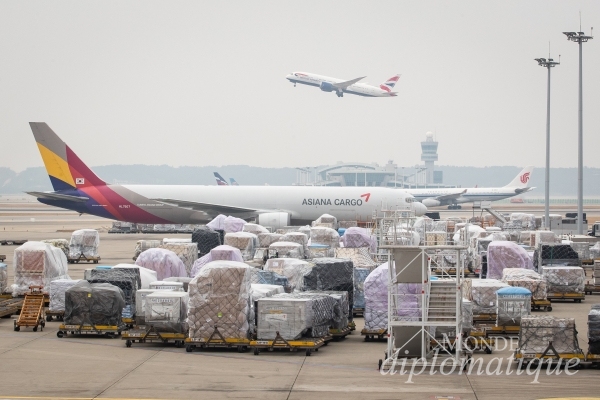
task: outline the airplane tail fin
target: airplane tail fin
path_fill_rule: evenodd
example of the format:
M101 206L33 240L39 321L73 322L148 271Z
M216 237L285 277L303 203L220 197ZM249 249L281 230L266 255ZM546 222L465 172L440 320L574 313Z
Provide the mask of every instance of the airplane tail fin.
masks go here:
M228 184L226 180L217 172L215 172L213 173L217 183L217 185L222 186L228 186Z
M398 74L390 78L379 86L380 88L381 89L391 94L394 87L398 81L401 75L399 74Z
M29 123L53 187L55 191L83 188L93 186L102 186L107 184L93 173L74 152L70 149L46 123L40 122L31 122Z
M232 186L239 186L239 185L234 178L230 178L230 182Z
M534 167L532 166L527 166L505 187L523 188L527 187Z

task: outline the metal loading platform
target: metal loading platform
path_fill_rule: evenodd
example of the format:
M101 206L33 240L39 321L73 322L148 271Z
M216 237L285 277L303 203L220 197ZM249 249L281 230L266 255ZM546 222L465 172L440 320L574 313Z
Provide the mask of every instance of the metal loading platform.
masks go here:
M217 326L215 326L214 330L208 339L200 338L185 338L185 344L186 352L191 352L197 348L203 349L206 348L220 348L237 349L238 352L245 352L248 348L251 342L250 339L226 338L222 335Z
M173 343L178 348L183 348L186 337L186 333L161 332L157 331L153 326L146 328L131 329L122 333L121 338L126 341L126 347L131 347L136 341L139 343L148 343L159 342L164 344Z
M22 304L21 312L17 320L14 321L14 331L20 331L21 327L32 327L34 332L36 332L39 326L42 332L45 325L45 317L44 313L45 297L42 291L43 286L30 286L30 293L26 294Z
M24 300L23 298L11 298L5 299L0 299L0 318L17 314L21 310Z
M306 356L311 356L312 352L318 352L319 348L327 344L323 338L304 338L296 340L287 340L283 339L277 330L275 339L271 340L254 340L250 342L250 347L253 348L254 355L259 355L261 351L286 350L291 352L304 351Z

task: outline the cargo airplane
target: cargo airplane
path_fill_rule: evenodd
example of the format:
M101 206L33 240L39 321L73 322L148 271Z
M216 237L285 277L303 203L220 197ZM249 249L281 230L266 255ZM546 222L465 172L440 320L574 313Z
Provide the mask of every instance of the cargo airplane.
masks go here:
M231 186L226 190L216 186L186 185L119 185L107 183L94 174L81 160L50 128L46 123L30 123L39 150L54 190L50 192L26 192L42 203L83 213L126 222L162 224L183 224L206 223L219 214L226 214L245 219L254 219L261 225L277 228L292 224L306 224L327 212L343 220L371 221L374 212L380 212L383 206L414 211L416 215L423 215L427 208L404 191L390 188L287 186Z
M529 165L521 171L509 184L503 187L477 188L456 188L404 189L427 207L435 207L448 205L448 209L461 209L460 203L471 203L485 201L494 201L512 197L532 190L535 187L527 187L534 167Z
M399 79L401 75L396 75L392 77L378 86L374 86L364 83L357 83L366 77L361 77L349 80L338 79L305 72L292 72L285 77L296 86L296 84L301 84L319 87L322 91L329 92L335 92L338 97L343 97L344 93L352 94L367 97L393 97L397 96L397 92L393 92L392 90Z

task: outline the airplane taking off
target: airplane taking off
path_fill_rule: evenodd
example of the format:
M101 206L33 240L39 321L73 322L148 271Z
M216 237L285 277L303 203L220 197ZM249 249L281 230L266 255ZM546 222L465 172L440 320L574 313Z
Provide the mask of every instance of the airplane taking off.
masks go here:
M448 205L448 209L462 209L459 204L484 201L494 201L512 197L532 190L535 187L527 187L529 181L534 167L529 165L521 171L509 184L503 187L481 188L461 188L417 189L403 189L407 192L411 194L419 201L428 207L434 207Z
M245 219L255 219L261 225L278 228L292 224L307 224L326 212L342 220L371 221L375 212L381 214L382 205L392 208L411 210L420 217L428 209L404 191L391 188L288 186L231 186L227 190L214 186L188 185L119 185L106 183L92 172L71 149L50 128L46 123L29 123L53 187L54 192L26 192L42 203L83 213L126 222L161 224L185 224L206 223L221 213Z
M322 91L329 92L335 92L338 97L343 97L344 93L352 94L367 97L393 97L397 96L397 92L393 92L392 90L399 79L401 75L395 75L377 87L364 83L356 83L365 78L365 77L356 78L351 80L346 80L328 77L310 73L302 72L293 72L285 77L296 86L296 84L301 84L319 87Z
M228 184L227 182L219 173L215 172L213 173L214 175L218 186L228 186Z

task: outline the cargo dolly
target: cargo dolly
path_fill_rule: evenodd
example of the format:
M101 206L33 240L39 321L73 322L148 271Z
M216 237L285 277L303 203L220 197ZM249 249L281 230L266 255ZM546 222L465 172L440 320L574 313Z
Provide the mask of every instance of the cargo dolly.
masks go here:
M572 300L576 303L581 303L582 300L585 300L585 293L548 293L547 295L547 299L550 300Z
M515 362L519 362L519 368L523 368L530 363L544 363L551 364L554 362L560 362L563 360L580 359L578 366L587 359L580 348L578 352L568 353L558 353L554 347L551 340L546 349L541 353L522 353L518 347L515 353Z
M330 328L329 330L329 334L333 341L337 341L341 339L345 338L352 332L352 328L349 326L345 327L347 328L341 329L336 329Z
M132 318L128 318L122 317L122 321L125 326L129 329L133 329L134 328L136 324L134 319Z
M532 299L531 302L531 311L535 311L544 310L549 312L553 310L552 309L551 301L547 299L540 300Z
M58 321L62 321L64 317L64 311L54 311L46 310L45 315L46 313L46 321L50 322L51 321L55 318Z
M463 347L470 352L473 352L479 350L484 351L488 354L492 354L495 343L495 338L486 338L483 334L478 336L470 336L466 338ZM442 348L446 351L452 352L456 350L455 349L456 337L449 338L448 336L443 338L435 339L431 339L430 344L433 348Z
M183 348L186 337L186 333L161 332L157 331L153 325L146 329L137 328L139 329L133 329L123 332L122 339L126 341L126 347L131 347L136 340L140 343L145 343L160 342L164 344L174 343L177 348Z
M20 314L17 320L14 320L14 331L20 331L21 327L32 327L34 332L36 332L39 326L42 332L45 325L44 308L45 297L43 292L41 290L43 286L29 286L30 293L27 293L24 298Z
M588 352L584 361L591 362L591 367L594 368L600 368L600 354L593 354Z
M57 333L57 338L62 338L69 333L72 335L82 335L86 334L103 335L107 337L112 338L118 336L124 330L124 326L120 325L104 325L84 324L86 323L78 325L76 324L61 324Z
M387 340L387 328L383 328L378 330L369 330L365 328L361 331L361 335L365 336L365 342L373 341L377 340L381 341L382 340Z
M352 311L353 317L362 316L364 316L364 313L365 309L363 308L353 308Z
M497 336L518 336L520 333L520 326L515 326L506 325L502 326L493 326L486 329L485 332L486 337Z
M0 300L0 318L16 314L21 310L24 300L23 298L12 298Z
M291 352L304 351L306 356L311 356L312 352L317 352L319 348L325 345L325 340L322 338L302 338L298 340L287 340L283 339L277 330L275 339L270 340L254 340L250 342L250 347L252 347L255 355L259 355L262 350L272 351L276 349L285 349Z
M468 349L471 351L482 350L488 354L492 354L494 348L497 340L493 337L488 337L485 330L479 330L477 331L471 331L466 341Z
M215 329L208 339L200 338L185 338L185 342L186 352L191 352L197 348L203 349L206 348L236 348L239 353L243 352L247 350L251 342L250 339L226 338L222 335L217 326L215 326Z
M79 257L68 257L67 259L68 263L70 263L89 262L96 264L101 260L100 256L95 257L93 256L88 257L86 256L82 253Z
M0 245L23 245L27 240L20 239L18 240L0 240Z
M497 314L495 313L487 313L483 314L474 314L473 317L473 323L482 323L493 322L495 323L497 318Z
M588 284L585 285L584 293L587 294L591 295L596 293L600 293L600 285Z

